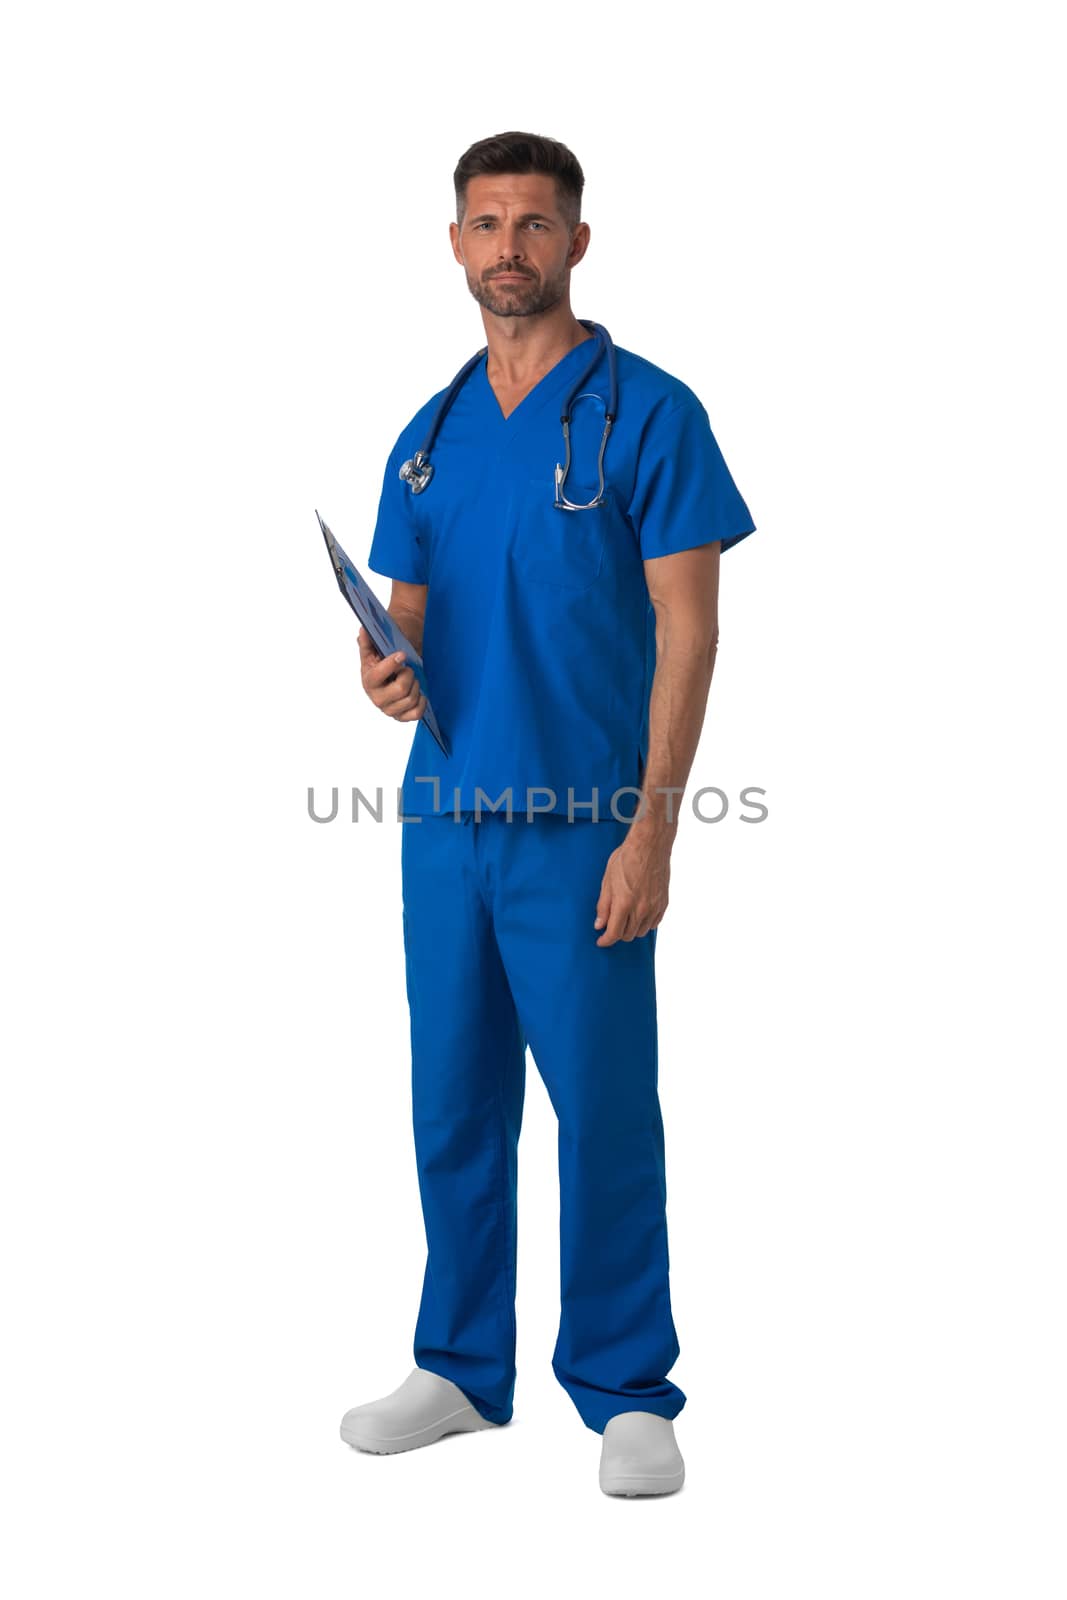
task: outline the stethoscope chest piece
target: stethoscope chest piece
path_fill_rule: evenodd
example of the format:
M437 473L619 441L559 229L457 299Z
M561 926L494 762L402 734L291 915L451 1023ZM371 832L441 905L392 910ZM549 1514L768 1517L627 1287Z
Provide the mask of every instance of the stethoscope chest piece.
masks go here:
M414 457L404 462L399 470L399 477L410 484L412 493L417 494L422 492L428 484L434 472L434 467L426 458L425 453L421 450L416 452Z

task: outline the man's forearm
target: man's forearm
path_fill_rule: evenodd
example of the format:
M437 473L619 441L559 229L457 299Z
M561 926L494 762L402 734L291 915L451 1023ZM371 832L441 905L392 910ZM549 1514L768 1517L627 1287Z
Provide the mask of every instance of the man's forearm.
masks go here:
M389 614L421 655L424 620L424 613L409 610L392 602L388 608Z
M641 834L673 834L677 827L682 797L701 734L717 651L717 636L657 618L657 660L650 697L648 758L643 778L641 812L629 831Z

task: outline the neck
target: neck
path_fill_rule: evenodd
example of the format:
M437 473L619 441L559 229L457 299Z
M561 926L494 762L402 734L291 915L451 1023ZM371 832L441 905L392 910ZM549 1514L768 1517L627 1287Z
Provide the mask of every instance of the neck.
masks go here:
M499 317L483 308L482 313L488 349L487 364L490 375L505 383L521 383L535 374L546 372L577 345L594 336L576 318L568 305L561 304L544 313L528 317Z

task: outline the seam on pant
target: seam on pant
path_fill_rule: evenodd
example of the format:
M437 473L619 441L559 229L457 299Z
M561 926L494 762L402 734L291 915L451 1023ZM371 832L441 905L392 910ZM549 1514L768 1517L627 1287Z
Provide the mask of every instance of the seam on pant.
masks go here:
M475 821L472 812L469 817L470 835L470 850L476 887L479 897L484 908L495 940L495 931L493 927L493 919L492 908L483 883L482 870L478 847L480 842L485 836L480 831L484 825L484 819Z
M666 1319L666 1327L664 1331L673 1330L672 1336L676 1350L675 1361L681 1352L674 1322L670 1291L670 1263L665 1166L665 1152L661 1169L659 1142L652 1122L646 1124L653 1162L653 1172L660 1204L656 1230L659 1237L661 1257L661 1279L660 1294ZM656 1375L664 1382L670 1383L665 1372Z
M670 1265L669 1232L667 1213L666 1138L659 1093L659 1052L658 999L655 977L655 930L649 930L652 935L650 955L651 967L651 999L653 1034L653 1058L652 1091L660 1132L657 1136L655 1121L651 1120L646 1124L651 1150L653 1175L656 1182L660 1205L658 1224L662 1257L662 1283L661 1292L668 1328L672 1330L677 1361L680 1348L673 1316L670 1291ZM658 1375L666 1384L670 1382L665 1372Z
M510 1271L507 1260L508 1226L508 1172L506 1134L506 1110L504 1102L502 1074L499 1065L495 1075L496 1098L498 1113L497 1143L499 1155L500 1177L498 1192L500 1204L500 1226L504 1248L500 1253L495 1274L497 1297L505 1328L509 1329L512 1337L516 1335L514 1309L507 1299ZM466 918L473 949L482 945L490 940L506 984L506 977L496 940L491 908L484 890L478 844L486 837L478 832L484 823L474 820L472 813L469 820L469 859L476 892L485 911L486 925L484 931L478 928L474 906L465 898Z
M507 1115L504 1100L503 1079L502 1072L498 1071L496 1078L497 1099L499 1115L498 1122L498 1143L501 1165L501 1219L504 1248L501 1275L504 1286L504 1307L505 1323L512 1341L517 1342L517 1329L515 1313L516 1284L511 1271L511 1248L510 1217L512 1206L509 1185L509 1170L507 1144Z

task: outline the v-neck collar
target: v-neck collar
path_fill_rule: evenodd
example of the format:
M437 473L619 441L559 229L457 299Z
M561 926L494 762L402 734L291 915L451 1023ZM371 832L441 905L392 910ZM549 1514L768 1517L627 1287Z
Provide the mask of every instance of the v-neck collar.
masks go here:
M580 352L585 352L589 343L596 343L596 335L591 335L567 351L532 387L513 410L505 417L494 389L488 378L488 349L480 362L477 371L498 426L503 429L510 429L515 420L524 421L556 392L559 379L568 375L573 364L572 358Z

